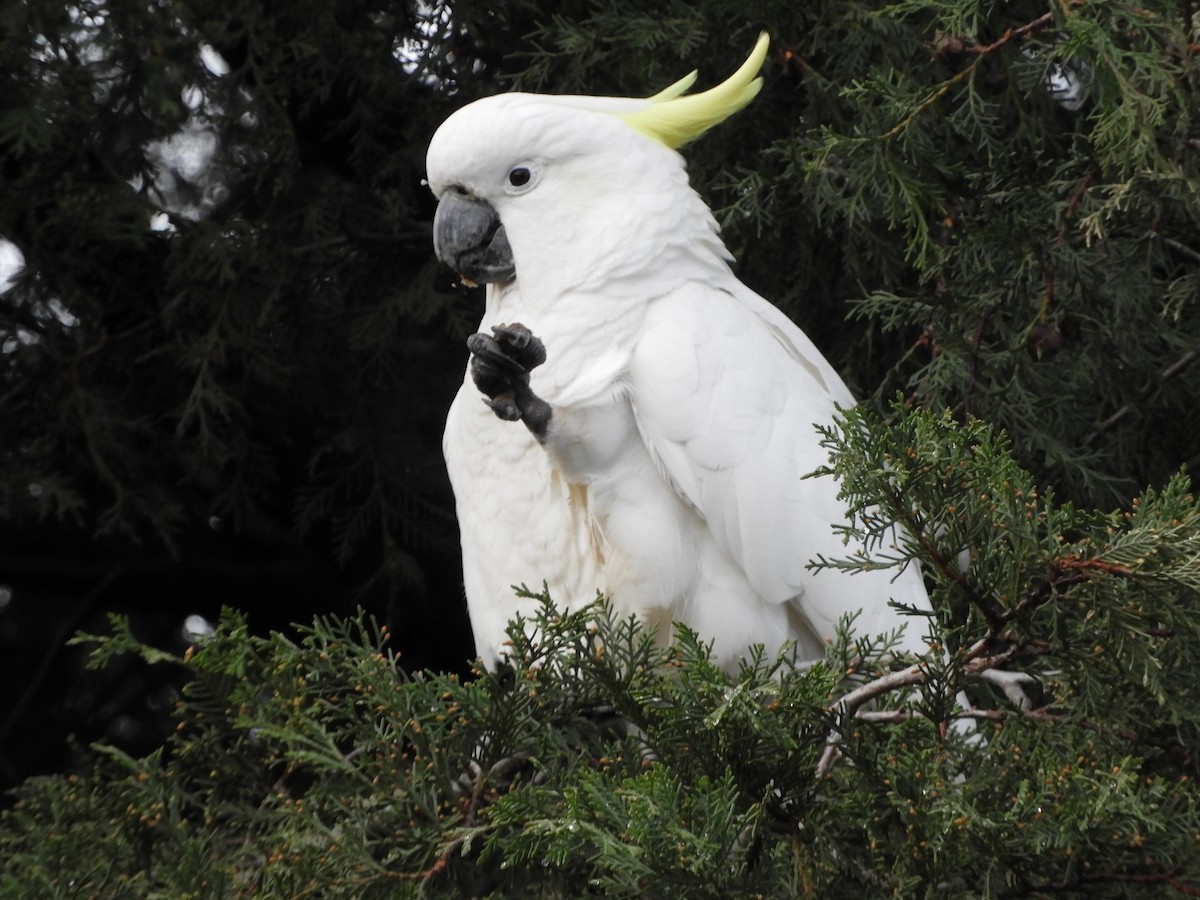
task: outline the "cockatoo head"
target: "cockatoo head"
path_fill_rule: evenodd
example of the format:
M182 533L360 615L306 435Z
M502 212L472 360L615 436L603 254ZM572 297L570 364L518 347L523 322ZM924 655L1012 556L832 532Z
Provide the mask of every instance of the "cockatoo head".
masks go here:
M434 225L435 250L440 260L471 282L502 283L517 279L526 290L559 291L652 265L670 245L705 245L720 258L725 255L709 210L689 186L678 148L749 103L762 87L758 75L769 43L764 33L744 65L725 82L701 94L683 96L696 78L694 73L648 99L507 93L478 100L452 114L434 134L427 156L428 181L439 202Z

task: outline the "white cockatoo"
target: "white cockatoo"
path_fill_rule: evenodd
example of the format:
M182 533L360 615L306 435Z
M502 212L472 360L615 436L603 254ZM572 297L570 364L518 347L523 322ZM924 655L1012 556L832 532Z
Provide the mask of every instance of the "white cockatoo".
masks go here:
M506 623L533 603L515 597L513 585L547 586L557 604L573 609L605 594L620 614L634 613L669 639L672 621L682 622L712 642L715 660L730 670L754 643L772 652L793 639L803 659L820 659L841 617L857 611L856 634L877 635L907 626L896 650L923 653L927 622L900 614L888 600L928 611L929 599L917 568L849 574L805 568L815 556L844 557L854 552L833 529L848 518L834 478L803 478L828 461L816 429L855 402L842 380L809 339L788 318L736 279L713 215L690 184L677 148L748 104L759 91L768 38L764 34L746 63L726 82L704 93L684 96L696 73L648 99L507 93L478 100L451 114L432 138L427 157L428 182L439 201L434 228L436 253L467 281L487 283L485 313L462 387L449 412L443 443L461 528L465 589L478 652L490 666L505 655Z

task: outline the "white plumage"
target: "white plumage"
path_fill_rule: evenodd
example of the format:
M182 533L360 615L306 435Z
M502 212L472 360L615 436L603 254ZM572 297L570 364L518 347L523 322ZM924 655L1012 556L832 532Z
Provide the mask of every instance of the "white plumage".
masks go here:
M543 342L548 359L529 374L529 386L551 409L547 427L502 420L484 402L470 370L448 416L443 444L461 526L465 586L478 652L491 665L504 653L505 625L527 602L515 598L512 585L548 586L552 597L565 608L583 605L603 591L619 611L636 613L669 638L671 620L683 622L711 641L720 664L731 668L753 642L772 650L795 639L804 658L819 658L841 615L860 610L857 631L872 635L907 626L900 649L924 653L925 622L900 615L887 600L930 608L919 572L813 573L805 564L819 554L838 558L853 552L832 529L847 518L832 478L801 478L827 461L815 428L854 402L846 386L810 340L779 311L736 280L713 216L688 182L682 156L647 134L635 117L658 101L509 94L478 100L453 114L433 137L428 156L429 181L435 194L492 210L507 239L511 268L490 279L481 333L500 323L521 323ZM438 225L443 259L456 261L455 229L450 214Z

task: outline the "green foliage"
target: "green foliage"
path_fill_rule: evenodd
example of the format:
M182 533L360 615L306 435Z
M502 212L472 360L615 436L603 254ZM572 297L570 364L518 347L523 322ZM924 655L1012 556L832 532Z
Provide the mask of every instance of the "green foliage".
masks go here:
M549 12L526 0L416 4L176 0L0 4L0 236L20 248L26 269L0 301L0 565L6 578L33 558L80 575L85 612L138 560L172 554L202 571L233 559L328 557L357 586L380 586L407 600L433 575L459 586L432 548L452 543L451 513L436 442L478 312L467 292L437 274L429 247L430 197L420 182L427 138L453 107L506 88L649 95L697 66L704 85L727 75L766 27L774 50L758 100L686 152L694 183L716 209L742 278L798 320L868 402L827 434L831 461L873 557L814 561L838 569L920 563L933 590L937 621L912 620L949 653L894 661L887 638L842 633L819 666L753 655L735 676L714 669L700 637L680 632L669 646L601 609L540 616L514 630L511 665L469 680L399 669L372 620L319 619L298 639L259 635L232 611L215 634L182 657L144 643L132 621L113 620L114 637L94 638L96 663L137 655L183 680L174 735L159 752L139 756L100 744L90 770L29 781L0 821L0 896L172 897L439 896L1160 896L1200 891L1200 680L1200 515L1185 473L1199 461L1194 401L1200 394L1200 188L1195 15L1176 3L884 0L744 3L567 0ZM1015 706L990 673L1029 671L1045 696ZM200 167L178 151L190 139L209 149ZM262 603L238 580L221 596ZM179 604L178 591L158 590L151 602ZM434 637L398 634L412 648Z
M943 622L933 628L956 649L947 663L937 649L914 665L890 655L889 640L855 636L848 621L820 663L798 667L787 649L774 659L753 651L733 676L714 667L702 639L680 627L669 643L599 603L567 615L543 594L534 619L512 623L510 658L495 672L477 670L472 680L426 672L405 674L387 648L390 635L369 619L319 619L296 640L251 635L243 615L227 610L215 634L176 658L140 641L119 618L108 637L84 636L97 667L129 654L179 667L185 679L174 735L163 749L139 760L102 745L92 772L29 782L0 822L0 851L10 862L0 881L0 896L260 897L489 896L731 897L736 896L1161 896L1200 889L1200 706L1192 662L1200 653L1199 504L1182 475L1119 514L1082 511L1037 492L1004 436L976 421L964 424L896 402L888 421L859 407L826 434L831 464L856 515L851 528L875 548L871 556L814 563L844 569L920 563L929 574ZM1037 676L1046 698L1016 706L991 689L987 673L1004 666ZM965 688L973 706L960 709L947 699Z
M862 406L850 411L837 429L826 432L832 465L824 471L837 474L855 519L845 530L878 549L873 559L818 560L814 565L849 570L880 564L922 563L950 642L969 671L982 660L1018 663L1018 667L1037 672L1052 709L1061 705L1069 717L1101 721L1130 738L1141 754L1183 774L1194 775L1195 747L1200 746L1200 687L1193 674L1193 661L1200 656L1200 577L1200 506L1185 475L1177 475L1160 490L1148 489L1124 512L1082 511L1037 489L1031 476L1015 464L1009 439L976 419L958 426L952 416L913 411L897 400L889 424ZM904 542L895 547L892 522L899 522L908 534Z
M9 461L0 480L0 524L64 521L90 533L165 546L178 555L212 515L249 537L316 537L342 565L360 548L394 586L426 577L415 557L452 533L435 431L461 366L463 294L435 281L423 171L424 144L445 109L435 88L400 69L396 47L422 25L421 13L393 5L300 3L268 9L256 1L215 5L191 0L154 4L5 4L2 47L6 90L0 114L4 185L0 235L22 251L25 271L0 301L3 402L0 406L0 452ZM441 392L427 389L432 374L443 379Z
M1192 24L1173 3L1130 8L1122 4L990 5L957 1L887 5L871 15L902 31L897 46L848 78L831 76L848 117L822 122L815 153L780 142L807 183L822 223L846 229L853 259L890 264L883 277L863 275L855 315L913 343L888 380L915 399L1005 426L1022 461L1068 497L1107 505L1195 457L1195 430L1172 421L1197 389L1194 353L1197 337L1195 221L1200 177L1189 141L1197 106ZM1084 86L1076 109L1060 104L1066 74ZM903 237L889 252L877 247Z

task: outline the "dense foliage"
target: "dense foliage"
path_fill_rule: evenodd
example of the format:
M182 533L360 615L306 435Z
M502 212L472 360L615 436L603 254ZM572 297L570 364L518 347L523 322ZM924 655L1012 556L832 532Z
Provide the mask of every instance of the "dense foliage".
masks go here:
M1198 518L1186 474L1200 459L1200 363L1199 22L1188 4L1102 0L779 2L443 2L2 1L0 5L0 236L25 264L0 301L0 782L60 765L63 732L106 738L96 765L27 783L0 828L5 894L131 896L486 894L744 895L1157 895L1198 892ZM797 319L868 403L828 440L851 503L904 522L912 544L878 548L881 561L920 560L932 586L939 622L913 621L951 651L915 670L883 660L880 646L835 645L825 665L803 671L762 659L732 681L704 664L700 642L644 645L625 623L544 622L537 647L519 637L513 668L469 681L417 670L459 668L467 655L450 498L437 449L442 418L459 379L479 301L433 265L422 154L437 123L466 100L501 89L648 95L698 65L705 85L735 68L762 27L773 36L765 88L753 105L685 151L694 182L717 212L742 278ZM96 673L64 638L113 608L127 612ZM1004 669L1036 673L1042 695L1021 709L986 673ZM327 618L297 634L285 625L364 604L389 630ZM187 656L180 621L236 606ZM945 722L960 683L973 701L981 741ZM597 719L596 705L610 705L636 732ZM166 722L174 684L186 684L181 708Z
M970 566L945 565L930 574L949 634L965 640L947 662L936 652L917 662L890 657L886 642L854 638L850 621L821 663L807 667L753 653L732 678L710 663L703 641L682 629L669 646L600 606L562 617L547 596L535 620L513 624L510 663L469 680L426 672L405 676L374 621L319 619L299 638L252 636L242 615L227 610L218 631L178 657L139 642L120 618L111 637L85 637L99 666L130 653L187 670L176 732L164 749L139 760L107 747L93 772L28 785L0 829L0 851L10 863L0 882L6 896L260 897L523 896L713 897L756 896L1158 896L1194 893L1200 883L1200 697L1192 662L1200 652L1200 506L1182 478L1144 496L1123 516L1079 511L1040 496L1004 441L982 424L909 411L892 427L861 411L829 439L850 500L910 523L912 540L863 560L825 562L850 568L949 559L969 546ZM1045 697L1023 710L991 695L980 673L1012 663L1038 675ZM963 685L980 705L964 711L951 698ZM859 518L861 531L882 527L878 517ZM910 627L939 632L938 625L915 617Z

